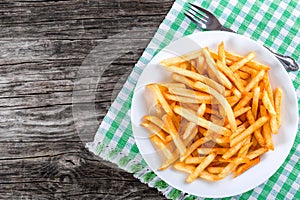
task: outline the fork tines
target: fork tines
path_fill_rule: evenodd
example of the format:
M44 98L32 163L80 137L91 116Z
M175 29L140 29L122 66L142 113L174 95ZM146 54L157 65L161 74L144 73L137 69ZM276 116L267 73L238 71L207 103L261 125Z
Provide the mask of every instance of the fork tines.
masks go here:
M206 25L206 23L208 19L208 17L204 9L196 5L189 3L190 7L187 8L189 9L185 9L184 12L185 16L188 17L188 18L199 26L203 28L203 29L207 28Z

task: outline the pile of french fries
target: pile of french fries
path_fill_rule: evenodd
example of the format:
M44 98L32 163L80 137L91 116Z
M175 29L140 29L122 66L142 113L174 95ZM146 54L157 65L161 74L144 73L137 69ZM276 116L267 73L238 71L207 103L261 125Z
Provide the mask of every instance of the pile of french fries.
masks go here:
M218 51L214 52L207 47L181 56L163 60L160 64L173 74L169 83L153 83L146 86L155 96L155 112L144 117L141 125L150 131L149 138L164 158L160 171L172 166L176 169L187 173L186 183L190 183L199 178L211 181L216 181L224 178L232 173L236 177L260 162L260 157L270 150L274 150L272 135L277 133L281 123L280 111L282 96L282 89L276 88L273 92L269 79L268 73L269 67L254 60L256 53L252 52L243 56L225 50L223 41L218 46Z

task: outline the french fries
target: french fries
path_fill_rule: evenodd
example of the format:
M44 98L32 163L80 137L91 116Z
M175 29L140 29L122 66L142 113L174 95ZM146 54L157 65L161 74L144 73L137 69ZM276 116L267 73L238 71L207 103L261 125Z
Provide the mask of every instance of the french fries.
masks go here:
M171 166L180 171L187 174L186 182L190 183L198 179L204 179L210 181L217 181L224 178L232 173L234 178L238 176L259 163L264 153L274 149L272 134L277 134L281 124L281 104L283 92L280 88L272 89L268 74L270 67L253 60L256 52L249 52L245 57L226 50L222 41L218 46L218 51L214 52L207 47L184 55L163 60L160 64L168 71L172 73L170 83L150 83L146 88L151 90L155 96L155 103L156 113L144 116L142 124L150 133L149 139L165 158L159 170L163 170Z
M213 154L209 154L197 167L191 174L187 177L186 182L189 183L193 182L201 173L214 159L216 157L216 153L211 153Z

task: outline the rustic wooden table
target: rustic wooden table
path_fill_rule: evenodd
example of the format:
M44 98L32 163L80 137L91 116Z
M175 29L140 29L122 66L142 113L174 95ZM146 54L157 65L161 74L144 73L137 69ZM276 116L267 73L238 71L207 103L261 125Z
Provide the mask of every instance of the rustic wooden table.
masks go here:
M23 0L13 1L5 0L0 2L0 102L0 199L143 199L165 199L159 192L141 183L130 174L109 163L98 158L87 151L84 146L85 142L91 141L96 130L125 79L139 58L144 49L173 3L172 0L161 1L157 0L119 0L115 1L101 0L78 0L74 1L64 0L39 1ZM74 84L78 78L78 72L83 62L95 47L118 34L125 33L126 40L132 40L132 46L127 46L129 51L113 61L97 82L93 85L88 85L88 90L94 90L97 99L81 97L74 102L72 98L73 94ZM75 123L73 109L74 104L84 106L90 104L95 105L96 120L89 120L95 117L86 115L81 123ZM92 76L98 78L98 74L86 73L85 77ZM87 67L84 71L90 71ZM136 28L134 32L129 31Z

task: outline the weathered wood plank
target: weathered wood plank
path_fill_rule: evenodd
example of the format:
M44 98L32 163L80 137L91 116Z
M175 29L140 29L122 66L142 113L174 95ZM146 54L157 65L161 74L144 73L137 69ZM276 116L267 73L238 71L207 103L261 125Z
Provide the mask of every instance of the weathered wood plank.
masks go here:
M37 1L25 0L11 1L5 0L0 2L0 156L0 199L8 199L142 199L163 199L162 195L155 190L141 183L130 174L120 169L115 165L94 156L84 148L84 142L91 141L102 119L105 115L110 105L160 23L163 19L173 2L168 0L163 2L156 0L147 1L127 0L112 1L96 0L83 0L73 1L63 0L47 1L41 0ZM96 48L104 42L109 42L113 44L99 51L105 59L112 54L112 49L119 51L121 55L110 64L100 78L95 65L86 61ZM73 113L74 105L80 105L84 111L79 121ZM74 86L82 78L91 79L91 83L83 82ZM97 64L107 65L105 60L97 60ZM92 91L94 96L85 95ZM74 98L74 91L78 95Z
M91 0L87 1L29 1L19 1L12 3L2 4L0 10L3 29L0 30L0 37L5 38L33 38L72 39L80 38L81 39L96 39L107 38L107 36L127 30L131 27L156 27L168 10L172 2L168 0L163 2L159 1L114 1L100 2L96 0Z
M158 198L158 192L140 183L137 179L133 179L131 175L119 169L112 164L96 158L90 157L92 156L83 149L77 152L68 152L52 155L37 156L11 159L9 160L0 160L1 171L0 172L1 180L0 185L1 189L0 198L12 198L16 199L23 197L36 199L37 198L81 198L85 197L110 198L118 198L123 199L131 196L149 199L152 197Z

